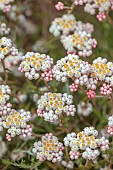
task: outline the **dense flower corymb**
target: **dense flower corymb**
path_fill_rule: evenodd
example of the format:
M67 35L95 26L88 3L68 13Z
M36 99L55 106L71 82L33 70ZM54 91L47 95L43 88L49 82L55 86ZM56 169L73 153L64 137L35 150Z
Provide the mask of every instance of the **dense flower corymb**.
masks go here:
M58 123L59 120L60 122L60 118L64 116L65 113L68 116L74 116L76 109L74 105L72 105L73 101L73 97L72 95L68 95L67 93L62 94L60 93L46 93L38 100L38 104L37 108L38 106L37 112L38 116L43 117L44 117L45 120L48 121L56 123Z
M36 154L36 158L40 161L44 161L46 160L54 162L52 163L59 162L62 160L63 153L62 150L64 150L63 144L60 142L59 142L57 137L53 136L53 134L51 133L47 134L49 133L45 134L46 135L42 136L42 140L34 143L34 148L32 150L33 153Z
M30 80L35 79L39 79L40 75L41 77L41 78L47 81L53 80L52 79L53 75L51 71L51 68L53 64L53 60L54 59L50 58L50 56L43 54L36 53L32 52L27 52L27 54L22 58L23 60L20 65L19 67L19 71L24 72L26 77Z
M89 57L92 53L92 49L96 47L97 43L96 40L91 37L91 34L84 31L75 31L74 34L66 36L62 36L61 38L61 42L62 42L64 47L67 51L67 53L74 53L79 55L80 56L85 57Z
M53 72L56 80L64 82L68 81L67 80L67 78L73 78L71 79L75 80L75 78L79 78L83 75L86 75L90 73L91 69L90 63L89 65L87 62L83 61L80 59L79 60L79 56L74 54L69 54L69 55L64 58L63 57L60 61L59 59L56 64L53 68ZM88 80L85 82L87 85ZM76 83L77 85L77 82Z
M62 17L56 18L53 20L49 29L50 32L53 33L54 36L57 36L66 35L64 36L74 33L74 31L84 31L88 33L92 33L94 30L93 25L89 23L82 23L81 21L77 21L74 15L72 14L64 14Z
M66 146L70 146L71 150L69 154L70 154L70 157L73 161L73 159L77 159L81 156L85 159L93 160L98 156L100 152L99 152L98 148L100 148L100 150L104 151L108 149L108 147L109 141L107 140L103 137L99 139L100 138L96 138L98 134L98 131L93 128L95 127L86 127L83 131L77 134L73 133L66 135L68 136L64 138L64 145Z
M29 111L27 113L26 111L22 109L18 111L12 109L10 113L11 114L9 114L0 122L0 126L1 126L6 129L7 129L6 139L9 141L11 141L11 139L17 135L22 135L24 137L33 135L30 133L32 133L32 129L30 125L27 125L27 122L31 119L31 115Z

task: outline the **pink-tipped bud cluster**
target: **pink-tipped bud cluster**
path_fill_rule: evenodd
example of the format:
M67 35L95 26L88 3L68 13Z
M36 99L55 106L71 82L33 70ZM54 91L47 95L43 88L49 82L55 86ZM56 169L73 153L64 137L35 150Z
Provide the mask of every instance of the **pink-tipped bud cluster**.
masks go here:
M93 90L89 90L86 94L89 99L90 97L90 99L95 97L96 95L96 94Z
M64 4L62 2L58 2L55 6L55 8L59 11L64 9Z
M41 74L41 77L45 82L52 81L53 77L54 77L53 73L51 69L47 69L44 73Z
M101 22L102 21L106 18L106 14L103 12L99 12L97 15L97 19Z
M109 126L107 130L108 134L111 134L109 135L113 136L113 126Z
M112 94L112 87L111 89L110 85L105 84L104 83L100 89L100 93L103 95L108 95Z
M69 154L71 159L74 160L75 158L75 160L79 158L81 155L81 153L77 151L78 152L72 151L71 150Z
M78 85L74 83L72 83L69 87L71 92L76 92L78 89Z

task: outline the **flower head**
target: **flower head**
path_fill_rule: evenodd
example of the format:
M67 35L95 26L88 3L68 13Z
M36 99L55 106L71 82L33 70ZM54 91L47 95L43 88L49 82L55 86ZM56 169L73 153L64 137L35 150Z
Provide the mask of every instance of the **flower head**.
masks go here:
M54 134L51 133L47 134L49 133L45 134L46 135L42 136L42 140L34 143L34 148L32 150L33 153L36 154L36 158L40 161L44 161L46 160L54 162L52 163L59 162L62 160L63 153L62 151L64 148L62 143L58 141L58 138L52 135Z
M54 59L50 58L50 56L43 54L36 53L32 52L27 52L27 53L24 57L23 55L23 60L20 65L19 67L19 71L24 72L26 77L30 80L35 79L39 79L40 75L41 77L42 78L47 80L45 81L50 81L52 79L52 75L51 71L50 71L53 64L53 60Z
M99 139L98 137L97 139L98 133L98 131L93 128L95 127L85 127L83 131L78 133L78 134L73 133L66 135L68 136L64 138L64 145L66 146L70 146L71 149L70 154L70 158L73 159L79 159L77 158L81 156L85 159L93 160L98 156L100 152L99 153L98 148L100 148L100 150L104 151L108 149L108 147L109 141L107 140L103 137Z
M37 108L38 106L37 112L38 116L43 117L44 117L45 120L48 121L56 123L58 123L58 122L65 113L67 116L72 115L70 116L74 116L74 114L76 110L75 106L71 104L73 103L73 97L72 95L68 95L67 93L62 94L60 93L46 93L38 100L37 104L38 102L38 104Z

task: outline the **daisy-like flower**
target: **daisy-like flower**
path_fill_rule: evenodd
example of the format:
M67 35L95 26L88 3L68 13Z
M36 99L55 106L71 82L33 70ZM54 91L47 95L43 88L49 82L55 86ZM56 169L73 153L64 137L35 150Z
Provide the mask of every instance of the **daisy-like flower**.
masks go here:
M9 95L11 94L11 90L9 86L7 85L0 85L0 106L6 105L5 104L8 99L9 101L10 96Z
M89 116L92 111L93 110L92 105L91 103L80 102L77 106L78 114L85 116Z
M1 135L0 138L0 158L6 153L7 149L5 142L3 141Z
M6 38L7 37L2 37L0 40L0 60L5 58L6 57L11 55L12 56L17 56L18 55L18 51L13 44L11 40Z
M51 71L50 71L53 64L53 60L54 59L50 58L50 56L43 54L36 53L32 52L27 52L27 54L21 58L24 60L22 61L19 67L19 71L23 72L25 73L25 77L26 77L30 80L35 79L39 79L39 77L40 77L45 80L48 81L52 80L53 75Z
M26 112L24 109L22 109L18 111L12 109L10 113L10 115L9 113L1 123L0 121L0 126L1 124L3 128L7 129L6 139L9 141L11 141L11 139L17 135L22 135L24 137L31 136L32 134L32 130L31 126L26 123L31 119L31 115L29 111Z
M53 134L51 133L47 134L49 133L45 134L46 135L42 136L42 140L34 143L34 147L33 147L32 151L36 156L37 159L42 162L42 161L49 160L47 161L52 161L53 163L58 162L60 162L62 159L63 154L62 150L64 150L63 144L60 142L59 142L57 137L53 136Z
M69 146L71 149L70 154L69 152L70 156L70 157L72 160L77 159L81 156L85 159L94 160L100 153L98 149L99 147L101 151L104 151L108 149L109 147L108 148L109 141L104 138L105 137L99 138L97 138L98 134L98 131L93 128L95 127L85 127L83 131L78 133L78 134L73 133L66 135L68 136L64 138L64 144L65 146Z
M113 8L112 3L113 3L112 0L76 0L75 3L75 5L81 5L85 4L84 8L84 12L85 11L90 14L93 15L97 14L96 15L99 21L101 21L105 19L106 17L106 15L110 9L113 9L112 6Z
M38 106L37 112L38 116L43 117L44 117L45 122L46 121L50 121L51 122L58 123L59 120L60 122L61 117L63 117L65 113L68 116L74 116L76 109L74 105L72 105L73 101L73 97L72 95L68 95L67 93L62 94L60 93L46 93L38 100L37 104L38 102L37 108Z
M72 35L64 36L61 37L61 42L62 42L64 47L67 51L67 53L73 53L77 54L82 57L89 57L92 53L92 49L96 47L97 43L95 39L92 38L91 34L84 31L75 31Z

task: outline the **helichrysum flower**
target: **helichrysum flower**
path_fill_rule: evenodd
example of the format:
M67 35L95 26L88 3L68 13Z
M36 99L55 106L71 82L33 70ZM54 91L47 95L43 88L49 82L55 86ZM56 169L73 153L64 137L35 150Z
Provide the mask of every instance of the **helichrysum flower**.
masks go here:
M9 100L11 92L11 90L9 86L7 85L0 85L0 106L6 105L5 104L7 100Z
M107 59L105 58L98 57L98 58L94 60L92 65L91 68L91 74L92 72L91 76L97 78L101 81L104 81L110 83L110 79L113 73L113 63L111 62L107 62Z
M47 134L49 133L45 134L46 135L42 136L42 140L34 143L34 147L33 147L32 151L36 156L36 158L40 161L44 161L46 160L54 162L52 163L59 162L62 160L63 153L62 150L64 150L63 144L60 142L59 142L57 137L53 136L53 134L51 133Z
M18 51L13 44L11 40L5 37L2 37L0 40L0 60L5 58L6 57L11 55L12 56L17 56L18 55Z
M69 78L70 78L74 80L77 78L77 79L81 77L82 75L86 75L90 73L91 71L91 65L86 62L81 60L80 58L79 60L79 56L74 54L70 54L64 58L61 59L57 61L56 65L53 68L53 72L56 80L59 81L66 82L68 77ZM87 81L86 82L87 84ZM77 85L77 82L76 83ZM78 83L79 85L79 82Z
M27 54L22 58L23 60L20 65L19 67L19 71L23 72L25 73L25 77L26 77L30 80L35 79L39 79L39 77L40 77L45 80L48 81L52 80L52 75L53 77L52 73L50 73L51 68L53 64L53 60L54 59L50 58L50 56L43 54L36 53L32 52L27 52Z
M0 138L0 158L6 153L7 149L5 142L3 141L1 135Z
M58 123L59 120L60 122L61 117L63 117L65 115L70 116L74 116L76 109L74 105L72 105L73 101L73 97L72 95L68 95L67 93L62 94L60 93L46 93L38 100L37 104L38 102L37 108L38 106L37 112L38 116L43 117L44 117L44 120L56 123Z
M6 116L0 123L0 124L3 128L7 129L6 139L9 141L11 141L11 139L17 135L22 135L24 137L31 136L32 134L32 130L31 126L26 123L31 119L31 115L29 111L26 112L24 109L22 109L18 111L12 109L10 113L11 114L6 115Z
M68 136L64 138L64 145L66 146L70 146L71 150L70 153L70 157L73 161L73 159L77 159L81 156L85 159L94 160L100 153L98 149L99 147L100 149L100 150L104 151L108 149L108 147L109 141L104 138L105 137L99 138L97 138L98 134L98 131L93 128L95 127L85 127L83 131L78 133L78 134L73 133L66 135Z
M89 116L89 115L92 111L93 110L92 105L91 103L80 102L77 106L77 110L78 114L85 116Z
M61 17L57 18L56 18L52 21L51 26L49 29L50 32L53 33L54 36L58 36L62 34L68 34L72 31L74 31L76 24L75 26L76 20L73 14L68 14L70 15L66 14Z
M97 43L95 39L92 38L91 34L84 31L76 31L72 34L67 36L62 36L61 38L61 42L62 42L64 47L67 51L67 53L73 53L77 54L82 57L89 57L92 53L92 49L96 47Z
M52 34L53 32L53 35L57 37L57 36L64 35L66 36L67 35L71 33L71 34L75 31L84 31L88 33L92 33L94 29L92 24L88 23L82 23L81 21L77 21L74 15L72 14L65 14L61 17L55 18L52 22L50 27L49 30Z

